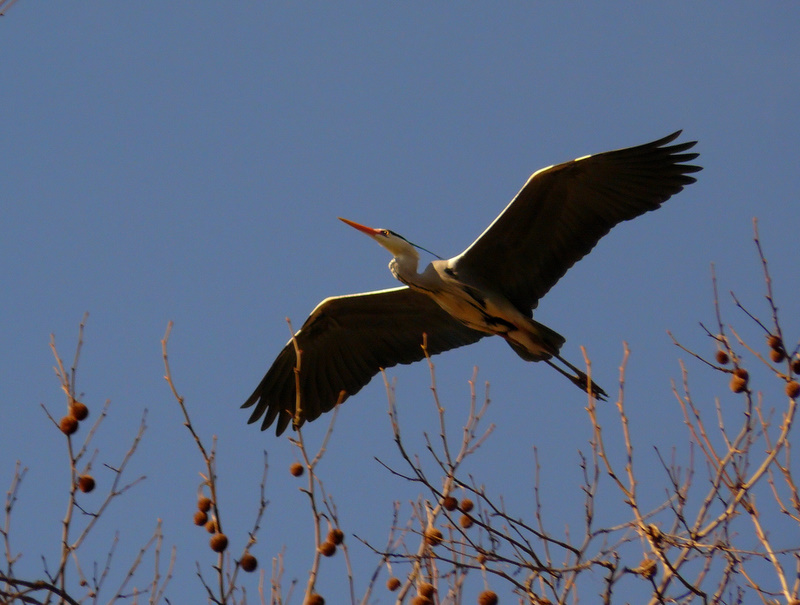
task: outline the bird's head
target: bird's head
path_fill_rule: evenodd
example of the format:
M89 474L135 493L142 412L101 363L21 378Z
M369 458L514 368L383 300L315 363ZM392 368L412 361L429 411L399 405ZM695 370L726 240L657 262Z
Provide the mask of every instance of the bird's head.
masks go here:
M419 256L414 245L398 234L388 229L377 228L371 228L343 218L339 217L341 221L347 224L372 238L391 253L395 258L399 259L405 257L413 258L418 260Z

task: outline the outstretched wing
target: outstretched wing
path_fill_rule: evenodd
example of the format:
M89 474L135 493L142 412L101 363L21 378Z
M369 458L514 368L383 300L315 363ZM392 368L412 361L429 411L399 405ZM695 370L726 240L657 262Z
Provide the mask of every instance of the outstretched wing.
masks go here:
M683 153L694 146L695 142L667 145L681 135L680 131L644 145L588 156L540 170L533 174L509 205L472 245L452 261L452 268L460 277L504 295L523 313L530 314L538 302L572 265L585 256L610 229L619 223L655 209L696 179L688 175L702 169L686 163L698 157L698 153Z
M421 360L424 356L421 346L426 333L428 353L433 354L476 342L485 334L469 328L454 319L426 295L404 287L326 299L316 307L295 337L301 353L299 378L302 410L298 419L300 423L313 420L334 407L342 394L342 401L361 390L380 369ZM278 418L276 433L280 436L294 416L296 405L295 369L297 362L294 343L289 340L259 385L242 407L256 406L248 422L253 423L263 415L262 430L266 429Z

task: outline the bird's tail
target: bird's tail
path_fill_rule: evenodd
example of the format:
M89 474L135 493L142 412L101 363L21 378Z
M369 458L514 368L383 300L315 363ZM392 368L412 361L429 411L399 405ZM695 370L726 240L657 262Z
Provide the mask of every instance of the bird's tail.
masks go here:
M528 325L526 344L515 338L511 333L503 335L510 346L523 360L534 362L544 361L584 391L590 391L593 396L601 400L606 400L607 396L606 392L582 371L559 355L560 350L566 339L558 333L545 325L530 319ZM564 369L554 363L553 359L557 360L567 367L570 371Z
M533 362L545 361L555 356L557 357L560 350L566 340L563 336L547 326L532 319L530 319L526 330L529 334L529 340L536 344L535 348L529 345L525 346L521 343L516 341L509 335L505 336L506 340L511 347L523 360Z

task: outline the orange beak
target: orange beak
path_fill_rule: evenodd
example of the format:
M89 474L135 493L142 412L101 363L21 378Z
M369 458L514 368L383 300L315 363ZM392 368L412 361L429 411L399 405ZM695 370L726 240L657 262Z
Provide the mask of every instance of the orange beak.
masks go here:
M373 236L380 234L380 229L371 228L349 220L341 217L337 217L342 221L352 227L368 235Z

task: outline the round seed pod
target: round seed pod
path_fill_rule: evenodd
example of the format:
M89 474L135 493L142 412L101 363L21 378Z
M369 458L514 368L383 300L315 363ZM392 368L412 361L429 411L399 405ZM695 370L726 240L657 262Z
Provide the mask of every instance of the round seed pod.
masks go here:
M249 552L245 552L242 557L240 561L240 565L243 570L244 571L249 573L254 571L257 568L258 564L256 557Z
M325 601L323 597L315 593L310 595L308 599L305 601L305 605L324 605Z
M334 528L328 532L327 541L331 542L336 545L338 545L342 543L344 539L344 534L342 530L337 528Z
M73 417L73 416L69 415L61 418L59 423L59 427L62 432L67 435L71 435L75 433L78 429L78 420Z
M637 572L643 577L647 579L652 578L655 574L657 569L657 565L655 559L644 558L640 563Z
M739 367L734 370L734 375L741 378L746 381L749 380L749 375L747 371L743 368Z
M787 382L785 389L788 396L793 399L797 398L800 393L800 383L794 380Z
M431 546L436 546L442 543L443 539L443 535L441 531L437 528L430 525L424 532L424 538L426 543Z
M654 543L657 544L661 543L662 539L663 539L663 535L659 528L653 524L648 525L648 531Z
M336 551L336 546L333 542L326 541L319 545L318 551L324 556L329 557L334 555Z
M429 598L433 596L435 589L433 585L427 582L423 582L417 587L417 591L420 596L427 597Z
M471 511L474 507L473 501L468 498L464 498L461 502L459 507L462 512L467 513Z
M79 401L74 401L69 408L70 415L74 417L76 420L81 421L87 418L89 414L89 410L86 405Z
M458 506L457 499L451 496L446 496L442 501L442 505L445 510L453 512Z
M216 533L211 537L210 542L211 549L215 552L221 553L225 551L228 545L228 539L226 535L221 533Z
M745 391L747 387L747 381L739 376L733 376L730 382L730 389L735 393L741 393Z
M78 480L78 487L81 492L88 493L94 490L96 484L94 478L90 475L86 474L80 476Z
M770 354L770 359L775 363L779 363L785 359L785 355L782 349L771 349Z
M302 464L298 462L294 462L290 467L290 472L292 476L297 477L302 476L304 472L304 468Z
M397 590L401 586L401 582L398 578L393 576L388 579L386 583L386 586L388 590L393 592Z
M719 349L715 355L716 360L720 365L724 365L728 364L730 360L728 355L726 351Z
M207 512L211 509L212 501L208 497L202 496L198 498L197 507L199 511Z
M459 522L460 526L465 529L468 529L472 527L474 523L473 519L467 514L464 514L460 517Z
M208 514L200 510L194 511L193 521L195 525L200 526L205 526L208 521Z
M480 593L478 597L478 605L497 605L499 601L497 594L490 590L487 590Z
M767 339L767 343L770 348L774 350L783 350L783 344L779 336L775 335L769 335Z

